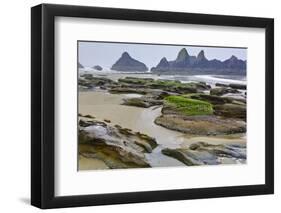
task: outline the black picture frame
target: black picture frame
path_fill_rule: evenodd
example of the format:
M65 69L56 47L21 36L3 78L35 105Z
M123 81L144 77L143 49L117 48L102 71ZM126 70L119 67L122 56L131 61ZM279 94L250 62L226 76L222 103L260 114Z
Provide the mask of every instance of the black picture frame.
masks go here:
M42 4L31 8L31 115L31 204L42 209L50 208L71 207L97 205L129 203L164 201L175 200L237 196L268 194L274 193L274 20L269 18L264 18L233 16L213 15L157 11L122 9L118 9L97 7L75 6L46 4ZM57 197L54 195L55 183L54 157L55 107L54 63L55 59L54 32L54 21L57 16L70 17L93 18L120 20L126 20L152 22L173 23L191 24L261 28L265 29L266 35L265 61L266 108L265 164L265 184L258 185L232 186L208 188L168 190L160 191L153 191L122 193L63 196Z

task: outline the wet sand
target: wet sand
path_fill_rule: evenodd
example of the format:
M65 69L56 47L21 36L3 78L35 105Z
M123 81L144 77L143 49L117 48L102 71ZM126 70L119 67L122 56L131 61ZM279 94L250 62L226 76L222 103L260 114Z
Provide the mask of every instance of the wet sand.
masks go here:
M110 120L113 125L117 124L125 128L129 128L134 131L138 131L146 134L156 139L159 146L150 154L146 154L146 156L152 166L182 166L182 163L172 158L166 156L161 153L161 149L165 147L172 148L186 147L192 143L200 141L204 141L212 144L233 143L246 143L245 134L239 134L230 136L204 137L196 137L167 129L163 127L159 126L154 123L155 118L161 115L161 107L142 108L130 106L121 105L122 99L134 96L138 97L141 95L135 94L111 94L105 91L89 91L85 92L79 92L79 113L84 115L89 114L102 121L105 119ZM90 161L87 159L82 158L79 161L79 169L93 169L101 167L100 162L94 161Z

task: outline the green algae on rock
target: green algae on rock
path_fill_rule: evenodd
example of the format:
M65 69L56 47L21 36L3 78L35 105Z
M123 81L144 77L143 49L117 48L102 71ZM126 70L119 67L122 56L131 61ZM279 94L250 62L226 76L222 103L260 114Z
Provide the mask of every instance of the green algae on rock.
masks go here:
M213 114L213 111L212 104L209 103L205 101L202 101L188 98L181 96L169 96L165 98L164 107L162 108L170 108L169 111L170 111L174 110L177 115L179 111L180 112L184 115L189 115L187 116L196 115L209 115ZM165 114L165 109L163 111Z

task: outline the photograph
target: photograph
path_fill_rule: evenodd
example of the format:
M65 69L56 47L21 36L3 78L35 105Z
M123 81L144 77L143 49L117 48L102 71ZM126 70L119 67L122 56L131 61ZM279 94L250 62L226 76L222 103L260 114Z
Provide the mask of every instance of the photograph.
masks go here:
M247 47L202 46L198 45L130 43L91 41L77 41L78 100L78 170L92 170L142 168L239 164L247 164L246 110L247 106Z
M31 7L31 61L26 60L31 66L30 85L30 99L31 128L30 153L30 205L43 209L78 207L155 202L173 201L230 197L250 196L274 194L274 125L275 121L274 80L274 18L265 17L251 9L244 13L227 11L222 15L212 4L202 5L201 12L197 8L177 9L159 4L155 7L134 8L129 5L71 5L42 3ZM249 212L255 202L249 202L241 197L241 201L247 203ZM222 202L226 208L231 204ZM14 56L13 62L4 64L14 65ZM194 209L198 209L197 201Z

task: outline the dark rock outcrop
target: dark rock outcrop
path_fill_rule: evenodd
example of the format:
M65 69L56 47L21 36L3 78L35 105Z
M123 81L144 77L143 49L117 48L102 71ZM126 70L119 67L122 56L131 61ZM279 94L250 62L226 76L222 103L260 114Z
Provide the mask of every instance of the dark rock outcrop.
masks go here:
M133 58L126 52L124 52L120 58L112 65L111 70L122 71L148 71L148 70L147 66L143 63Z
M93 66L93 69L100 71L104 70L103 69L101 66L97 65Z
M145 89L141 88L134 88L126 87L118 86L116 87L110 88L108 91L113 94L127 94L131 93L144 95L148 93L149 92L148 90L144 88Z
M238 59L236 56L232 55L231 57L223 62L224 68L235 69L244 70L246 69L246 65L245 61Z
M164 114L156 118L155 121L156 124L167 128L173 130L189 134L198 135L206 135L204 136L213 135L226 135L238 133L242 133L246 132L246 124L244 121L236 119L220 117L221 116L209 115L185 116L177 114L173 114Z
M228 87L228 85L226 84L220 83L216 83L215 86L220 87Z
M234 144L221 144L215 145L204 142L198 142L193 144L192 144L187 148L181 148L173 149L167 148L162 150L162 153L166 155L174 158L182 162L188 166L205 165L213 165L222 164L225 158L231 161L237 161L246 162L246 145L240 143Z
M228 59L224 61L216 60L218 59L209 60L205 57L205 53L202 49L197 56L192 56L188 54L187 50L184 48L179 51L177 58L173 61L168 61L165 57L161 59L157 66L152 68L151 71L161 73L168 73L170 72L186 74L214 74L237 75L246 75L246 61L240 60L236 56L232 56Z
M229 93L241 93L236 89L229 88L223 87L216 87L218 88L213 88L210 90L210 94L213 95L221 96L226 94Z
M157 65L155 69L155 67L151 68L151 71L155 71L157 67L158 72L159 71L169 71L170 67L169 63L166 58L167 57L163 57L160 61L158 65Z
M123 128L118 125L113 126L101 121L99 121L92 119L83 119L81 115L79 123L80 130L79 131L79 154L85 157L97 159L102 161L110 168L134 168L151 167L148 161L145 156L145 153L150 153L158 145L155 139L145 134L139 132L135 132L127 128Z
M234 89L238 89L245 90L247 89L247 86L244 84L229 84L229 88L230 87Z
M234 99L227 97L222 97L203 94L192 94L184 96L169 96L165 98L162 110L162 115L155 119L154 123L172 130L194 135L225 135L237 133L242 133L246 132L246 125L245 121L246 113L246 106L243 102L239 102ZM233 103L235 102L240 104Z
M217 115L232 118L239 118L245 120L246 120L246 105L244 104L225 104L221 105L217 105L213 106L214 112L215 115Z
M153 106L155 106L163 104L163 101L159 100L157 100L152 97L142 96L144 97L136 98L131 98L123 99L123 105L139 107L146 108Z
M234 100L231 98L227 97L223 97L214 95L202 94L192 94L187 97L189 97L193 99L202 100L202 101L206 101L214 105L221 104L230 103Z

